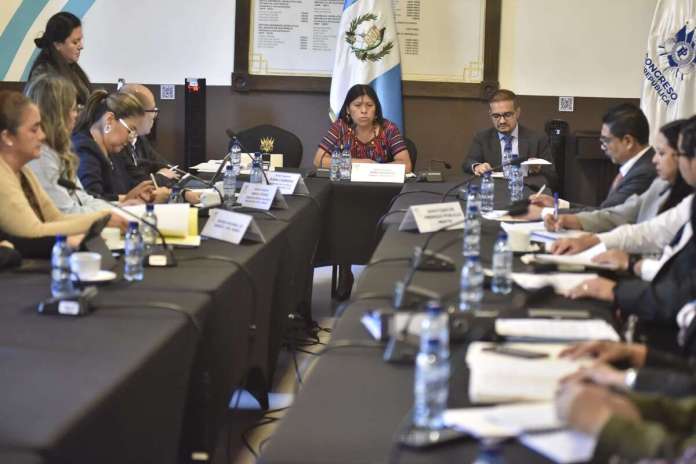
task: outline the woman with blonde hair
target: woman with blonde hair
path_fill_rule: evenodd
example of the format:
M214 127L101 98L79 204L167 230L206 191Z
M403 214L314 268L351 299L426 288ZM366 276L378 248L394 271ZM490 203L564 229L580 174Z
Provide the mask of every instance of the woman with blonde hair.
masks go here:
M7 235L23 238L51 237L58 234L67 235L85 234L94 221L108 215L108 212L100 212L65 215L57 209L40 184L31 170L25 164L39 157L45 137L41 125L41 117L37 106L20 93L11 91L0 91L0 189L3 193L0 197L0 231Z
M58 184L59 179L65 179L83 188L76 174L80 159L72 152L70 137L77 115L76 93L72 84L63 77L44 75L31 82L25 89L25 93L39 108L45 139L42 145L40 158L33 160L28 163L41 185L60 211L67 214L99 211L110 209L108 204L80 190L70 191ZM121 216L113 215L109 225L126 229L127 223Z

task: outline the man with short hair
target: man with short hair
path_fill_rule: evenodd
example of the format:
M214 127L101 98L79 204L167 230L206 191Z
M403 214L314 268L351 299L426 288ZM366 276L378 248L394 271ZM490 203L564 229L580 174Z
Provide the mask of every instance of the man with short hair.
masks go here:
M541 158L551 161L548 151L548 140L546 136L518 124L521 113L521 109L517 103L516 96L511 90L499 89L489 98L489 114L493 127L477 133L474 138L467 157L462 166L464 172L479 176L497 166L511 159L513 155L518 155L522 158ZM537 166L530 166L527 183L540 186L544 184L553 189L557 188L558 176L553 166Z
M612 183L610 190L605 200L600 204L599 208L606 208L622 204L633 194L640 195L648 189L656 176L655 168L652 162L654 151L648 144L650 131L647 119L640 108L632 104L626 103L612 108L603 116L600 139L601 148L614 164L620 165L619 172ZM553 198L547 194L531 198L533 204L549 207L553 207Z

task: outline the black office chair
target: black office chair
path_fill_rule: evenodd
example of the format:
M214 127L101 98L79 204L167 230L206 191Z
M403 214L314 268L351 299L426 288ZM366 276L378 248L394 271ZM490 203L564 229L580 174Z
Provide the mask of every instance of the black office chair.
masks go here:
M229 129L226 131L230 139L228 150L232 142L232 137L237 136L242 145L244 150L252 152L259 152L278 153L283 154L283 166L286 167L296 168L300 166L303 154L303 147L300 139L294 134L284 129L273 125L263 124L236 133ZM272 147L261 148L261 139L272 139Z
M417 148L415 144L411 139L404 137L404 141L405 143L410 156L410 158L412 165L412 169L415 173L416 168L417 154L418 153Z

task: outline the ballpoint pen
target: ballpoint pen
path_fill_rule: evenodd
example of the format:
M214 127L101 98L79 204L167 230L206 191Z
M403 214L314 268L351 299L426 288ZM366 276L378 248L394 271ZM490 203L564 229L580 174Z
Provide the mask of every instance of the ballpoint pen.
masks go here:
M544 184L540 189L534 196L534 199L538 198L544 191L546 187L546 184Z

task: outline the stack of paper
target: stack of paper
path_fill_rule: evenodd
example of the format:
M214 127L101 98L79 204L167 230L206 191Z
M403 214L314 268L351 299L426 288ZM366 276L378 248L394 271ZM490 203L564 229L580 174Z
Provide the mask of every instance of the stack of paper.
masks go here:
M619 341L619 336L614 328L605 321L600 319L578 320L532 319L501 319L496 319L495 328L497 334L505 337L522 339L575 341L592 340L606 340Z
M198 214L196 209L185 203L180 204L161 204L155 205L155 214L157 217L157 226L166 239L168 244L186 247L196 247L200 245L200 237L198 233ZM112 250L123 249L124 243L122 239L110 235L106 238L107 246ZM128 206L124 208L138 217L143 217L145 210L145 205L138 205L134 206ZM134 218L117 209L113 209L112 213L120 215L129 221L133 221ZM158 243L162 242L158 236Z
M447 426L464 431L478 438L499 438L517 436L525 432L533 432L555 430L563 427L564 423L556 416L555 407L552 402L541 402L537 403L524 403L486 407L455 409L447 410L444 415L444 421Z
M539 262L589 267L605 269L615 269L615 266L607 264L601 264L591 261L594 257L606 251L606 246L602 243L600 243L580 253L573 255L564 255L538 254L534 256L535 260Z
M579 367L588 362L558 358L558 353L566 346L557 344L553 345L513 343L504 345L514 348L550 354L548 358L528 359L483 350L493 344L477 342L469 346L466 361L470 369L469 388L469 398L474 403L491 403L525 401L553 401L560 379L577 371Z
M593 437L580 432L567 430L546 433L523 435L519 439L522 444L555 462L561 464L569 464L589 461L593 456L596 445L596 439Z
M588 273L555 273L543 274L521 273L512 273L512 278L515 283L526 290L533 290L548 286L552 286L557 294L566 295L572 289L583 283L586 280L598 277L598 274Z

